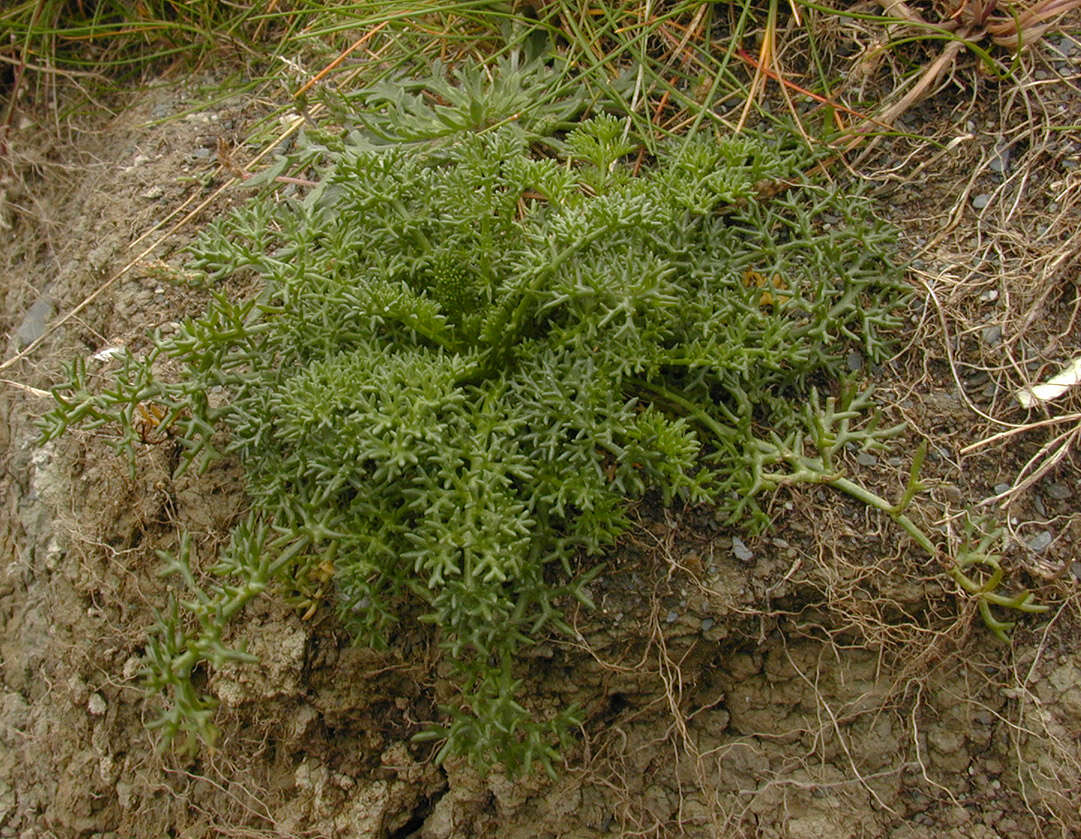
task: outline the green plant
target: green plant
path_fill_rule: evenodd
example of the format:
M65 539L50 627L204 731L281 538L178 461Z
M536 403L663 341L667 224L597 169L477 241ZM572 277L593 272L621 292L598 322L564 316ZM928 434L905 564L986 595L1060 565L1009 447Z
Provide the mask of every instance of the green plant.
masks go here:
M991 605L1024 613L1043 613L1048 611L1049 606L1032 602L1034 595L1025 589L1012 595L1000 594L999 589L1005 573L1000 561L1000 555L991 548L1003 538L1003 528L985 527L982 533L976 522L966 519L966 537L947 571L960 588L975 599L985 626L1003 642L1009 642L1008 634L1015 625L1016 621L1002 621L995 617L991 610ZM987 576L983 579L973 578L973 571Z
M664 146L654 166L632 177L623 123L601 115L552 142L562 159L530 156L526 134L512 122L482 133L460 132L435 146L376 143L363 130L312 139L300 154L323 162L321 183L302 199L275 204L263 198L211 226L194 248L192 264L210 282L243 271L259 277L259 294L240 302L217 293L208 310L141 358L126 357L113 386L95 393L78 363L43 423L48 438L74 423L120 425L116 446L135 458L138 414L153 405L158 433L172 433L183 447L185 468L226 454L243 462L253 509L214 570L222 581L208 590L196 585L185 549L169 563L189 592L164 614L148 656L150 683L174 696L161 724L166 734L212 735L209 700L191 687L192 668L242 655L221 643L225 623L273 579L302 578L316 565L333 566L339 616L362 644L383 645L397 621L430 622L459 682L459 699L443 708L447 722L424 735L446 739L440 757L456 752L526 770L534 760L549 766L576 717L575 709L538 721L518 696L517 652L548 632L568 631L561 610L570 597L588 603L581 558L608 550L626 527L625 501L655 489L664 500L709 501L725 520L752 528L768 523L756 495L792 479L838 483L825 437L815 438L819 459L801 449L805 428L823 412L802 407L814 389L845 370L847 354L858 349L872 362L882 357L905 289L890 256L890 233L871 219L860 199L802 177L803 152L738 137ZM875 442L875 432L848 429L861 403L846 403L838 440ZM163 360L184 372L175 379L157 373Z
M516 49L514 60L507 58L492 62L490 69L470 64L449 68L436 61L428 74L421 78L405 77L380 80L352 91L326 93L322 98L337 119L346 122L358 122L368 136L377 141L398 144L415 142L429 144L434 140L514 122L532 141L546 142L557 132L572 129L577 118L593 103L582 88L558 98L551 97L551 91L565 84L568 73L564 62L550 54L523 58Z
M803 427L784 439L775 433L755 442L754 469L757 490L772 489L784 484L800 482L825 484L889 515L929 555L937 558L943 553L932 540L905 512L916 496L924 487L919 477L927 452L926 439L919 445L911 462L908 481L900 499L893 504L844 475L838 457L847 447L868 450L882 449L885 441L903 431L904 425L879 429L870 392L860 393L849 387L842 391L840 398L828 397L823 404L814 390L803 412ZM1048 612L1049 606L1034 603L1034 594L1024 589L1010 596L998 592L1005 574L1000 555L991 548L1002 539L1003 530L992 526L984 532L968 517L965 539L946 561L948 574L964 592L975 598L984 624L998 638L1005 643L1016 622L998 620L990 609L994 606L1031 614ZM987 573L986 580L973 579L969 570L976 568ZM858 428L852 426L852 421L867 417L871 418ZM779 471L768 471L779 464L785 467Z

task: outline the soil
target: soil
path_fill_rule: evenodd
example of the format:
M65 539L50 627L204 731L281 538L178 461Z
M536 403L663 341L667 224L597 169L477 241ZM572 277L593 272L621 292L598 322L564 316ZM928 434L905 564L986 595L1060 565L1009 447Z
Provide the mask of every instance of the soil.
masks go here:
M571 613L576 634L532 647L520 670L532 710L545 715L576 702L585 720L554 781L542 772L514 780L454 761L435 766L432 747L410 739L436 712L445 689L429 635L409 628L386 653L353 647L319 592L304 610L268 596L249 606L229 643L245 643L259 661L200 674L219 701L217 746L159 752L150 729L159 702L139 685L142 649L171 583L156 552L176 549L181 531L190 532L204 567L246 506L236 465L220 463L204 475L175 478L169 446L144 444L132 472L108 445L107 431L80 431L41 447L35 423L51 402L34 391L62 381L65 363L80 356L103 382L109 347L146 348L150 329L168 330L206 305L206 294L174 280L186 240L245 194L239 186L214 194L227 178L216 161L219 140L247 160L275 133L273 120L243 145L269 109L240 96L197 108L207 93L194 82L163 81L75 118L70 136L30 113L9 139L10 173L3 185L3 327L9 360L53 319L98 294L26 358L6 367L0 392L0 688L0 837L423 837L613 837L617 836L918 837L1081 836L1081 565L1075 547L1081 535L1076 431L1050 469L1005 501L986 504L1056 452L1042 448L1073 423L1038 426L983 445L1003 424L1035 421L1012 401L1019 382L1044 380L1079 352L1077 228L1081 225L1081 128L1043 131L1042 115L1081 114L1076 60L1071 81L1036 75L1054 56L1029 68L1040 95L1009 99L988 79L947 88L905 118L940 144L905 136L884 141L858 165L878 209L900 226L903 249L914 257L911 341L892 363L862 373L876 386L888 420L906 420L910 431L888 452L847 465L858 479L890 498L900 495L917 440L932 441L914 517L956 545L966 508L986 511L1008 525L1005 591L1029 587L1050 612L1021 616L1008 644L991 635L970 598L888 519L825 487L792 489L773 501L774 527L758 540L724 529L704 510L639 505L635 525L591 587L597 610ZM1074 393L1050 408L1050 417L1068 416L1081 402ZM187 211L214 195L205 209L165 236Z

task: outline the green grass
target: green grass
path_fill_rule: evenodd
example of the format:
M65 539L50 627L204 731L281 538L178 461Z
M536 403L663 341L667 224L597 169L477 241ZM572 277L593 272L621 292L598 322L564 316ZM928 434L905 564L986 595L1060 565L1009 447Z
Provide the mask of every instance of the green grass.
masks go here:
M293 0L224 3L207 0L26 0L0 12L0 71L6 75L4 119L10 126L16 103L43 101L58 76L71 79L95 95L175 67L198 68L209 59L243 68L244 84L270 91L281 102L282 86L316 100L326 90L367 86L387 76L427 72L433 61L492 64L518 55L559 54L566 68L563 83L547 90L539 108L583 88L628 121L627 130L645 139L649 153L664 136L693 134L709 125L728 133L756 122L798 132L809 143L824 142L862 117L860 106L870 114L906 73L918 75L943 44L960 40L983 68L1001 77L1012 72L1016 55L1000 34L963 28L964 21L932 16L897 27L897 18L833 8L810 0L745 0L723 3L686 0L621 4L605 0L560 0L504 3L476 0L360 2ZM852 64L845 52L875 44L896 61L895 79L885 70L864 102L845 104ZM894 25L895 34L880 39L886 25ZM1009 20L1005 11L996 11L998 21Z
M12 89L29 101L41 99L57 77L71 78L95 92L128 83L178 65L197 69L210 56L243 66L252 85L288 82L294 93L363 38L367 40L306 92L314 99L327 87L365 86L389 75L424 70L435 60L453 64L465 59L490 64L523 52L560 54L566 68L565 80L546 92L547 101L556 101L583 86L629 120L629 129L651 141L673 133L692 133L705 121L731 124L714 111L719 104L733 108L747 100L753 71L745 56L757 51L756 38L766 21L777 21L778 0L768 0L768 5L707 3L696 0L659 4L575 3L563 0L530 8L489 2L327 2L237 3L116 0L94 3L71 0L32 0L0 12L0 61L7 66ZM811 87L828 98L832 85L826 67L819 60ZM798 36L821 55L810 24ZM808 5L806 16L823 14Z

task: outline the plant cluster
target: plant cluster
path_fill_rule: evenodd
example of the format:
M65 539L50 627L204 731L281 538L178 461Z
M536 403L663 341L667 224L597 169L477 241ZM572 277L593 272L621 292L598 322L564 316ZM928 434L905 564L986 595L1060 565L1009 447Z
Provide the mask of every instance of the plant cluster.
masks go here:
M561 610L570 597L589 602L581 560L609 549L627 526L626 501L647 493L714 505L723 520L752 528L767 523L757 495L791 479L837 483L822 412L806 407L815 387L840 376L854 350L871 362L881 359L905 291L890 254L891 234L872 220L859 199L801 176L805 152L743 137L672 144L635 177L622 122L602 115L549 142L559 155L539 158L515 124L455 135L436 144L390 142L362 131L310 142L305 154L326 166L318 187L299 200L258 200L211 226L197 244L191 265L211 282L245 271L258 277L259 292L245 301L217 293L207 312L139 358L127 357L112 386L96 393L77 363L44 424L50 438L74 423L119 423L118 447L131 455L140 444L138 418L152 405L158 432L175 435L190 466L227 454L244 463L252 509L216 568L221 582L207 592L195 583L185 552L170 561L188 585L187 629L176 604L164 613L147 658L152 685L174 691L164 732L210 735L210 702L190 685L193 666L237 656L220 641L229 618L274 579L300 579L316 565L333 568L338 614L361 644L386 645L397 622L417 620L431 624L458 680L459 698L443 708L446 722L425 735L446 739L442 751L521 768L556 757L555 744L576 721L574 709L541 721L523 704L515 671L518 650L553 631L568 631ZM862 404L849 401L829 421L843 424L843 444L874 445L882 433L848 428ZM166 359L184 375L173 379L158 373Z

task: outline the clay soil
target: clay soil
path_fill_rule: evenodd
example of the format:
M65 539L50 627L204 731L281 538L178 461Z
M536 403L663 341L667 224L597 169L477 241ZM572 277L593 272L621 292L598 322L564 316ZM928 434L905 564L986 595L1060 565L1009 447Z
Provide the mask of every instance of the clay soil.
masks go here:
M930 440L925 484L912 514L947 547L962 540L965 510L982 511L1007 529L1003 591L1031 588L1048 613L1021 616L1008 644L994 638L938 559L923 554L890 520L826 488L796 488L773 499L774 528L758 540L723 529L706 510L639 505L637 522L591 587L597 610L572 613L577 636L540 643L522 664L529 704L541 715L577 702L585 719L556 779L479 774L461 762L434 765L432 746L411 741L446 694L431 636L407 626L388 652L352 647L323 592L310 592L310 609L267 597L248 607L230 642L245 643L260 661L199 674L220 704L217 747L160 753L148 724L160 706L140 685L139 659L169 585L156 551L176 549L180 531L191 532L205 566L245 508L238 468L221 462L204 475L173 478L174 453L168 445L143 445L133 477L108 445L108 430L79 431L42 448L35 423L69 359L83 357L102 383L110 363L92 357L110 347L146 348L149 334L201 311L206 293L175 281L183 246L200 226L245 197L217 161L219 142L244 161L260 151L280 127L272 120L244 146L271 106L244 96L205 105L216 79L168 79L105 99L57 121L28 107L9 139L0 234L0 323L9 360L51 321L86 304L0 378L0 837L439 837L895 837L1068 837L1081 835L1081 486L1078 467L1081 397L1071 393L1041 410L1024 411L1015 389L1050 377L1080 353L1081 47L1064 36L1027 58L1014 82L995 82L968 66L904 119L912 133L884 139L837 178L863 181L878 212L896 224L915 293L901 349L891 364L857 373L875 386L887 418L910 428L887 453L851 460L849 471L888 498L900 494L917 441Z

